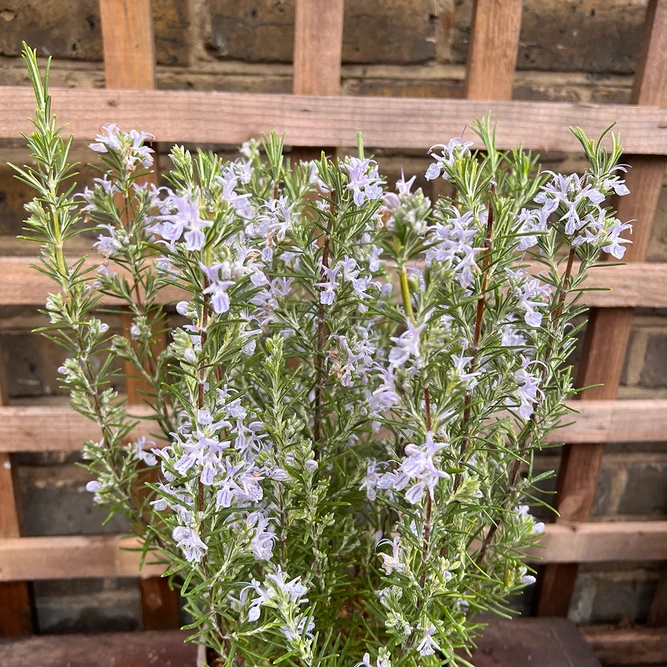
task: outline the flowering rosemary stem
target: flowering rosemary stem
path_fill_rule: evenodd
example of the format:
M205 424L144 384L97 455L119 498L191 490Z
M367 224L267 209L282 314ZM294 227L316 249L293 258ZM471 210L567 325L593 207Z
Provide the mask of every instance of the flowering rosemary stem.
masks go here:
M486 292L488 281L488 270L490 261L494 216L492 201L496 191L495 185L492 185L487 217L487 223L483 246L484 250L484 257L482 265L482 282L480 294L477 303L475 324L472 343L468 351L472 357L471 365L473 372L478 362L477 356L482 328ZM467 458L467 453L469 438L469 425L471 412L472 398L471 390L467 389L464 401L464 410L462 423L464 431L461 449L461 461L464 462ZM454 486L454 493L458 490L462 480L462 473L458 472L455 477Z
M427 495L422 546L420 585L423 589L426 579L426 568L432 528L432 498L430 490ZM412 324L415 325L416 323L412 306L405 264L400 264L398 271L403 305L406 313ZM427 431L431 432L432 426L430 396L430 392L427 384L425 382L424 392L426 425Z
M325 312L323 303L319 303L318 308L315 363L316 377L315 402L315 409L313 429L313 442L316 443L321 439L321 431L323 387L324 381L323 352L326 334ZM329 268L330 239L332 228L333 218L329 217L323 245L322 268Z
M518 457L514 460L509 476L506 501L502 504L502 509L506 510L511 503L516 487L524 452L534 436L536 424L536 411L534 410L531 414L527 431L518 448ZM560 318L569 289L569 285L577 249L571 247L569 252L565 271L558 292L556 307L551 316L552 326ZM490 527L488 532L484 538L476 560L477 565L481 564L498 530L499 522L495 521ZM546 366L551 356L554 347L550 343L545 350L544 362ZM541 366L543 374L545 366Z

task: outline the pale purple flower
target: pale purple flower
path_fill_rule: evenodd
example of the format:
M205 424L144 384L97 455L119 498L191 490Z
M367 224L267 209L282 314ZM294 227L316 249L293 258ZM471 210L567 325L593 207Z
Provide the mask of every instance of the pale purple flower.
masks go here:
M353 201L358 206L362 206L365 201L370 201L375 200L381 197L383 193L381 185L385 183L379 176L377 164L372 160L367 159L363 160L354 157L350 157L348 162L341 163L341 167L347 171L349 176L349 182L346 188L353 192Z
M425 175L426 180L434 180L441 176L446 180L449 178L449 171L453 166L456 160L464 157L470 154L469 148L473 146L473 142L462 142L460 138L452 138L448 144L437 144L431 147L428 152L435 159L435 163L430 165ZM440 155L433 153L437 149L442 149Z
M519 280L519 286L515 290L519 298L519 307L525 311L524 320L529 326L538 327L541 325L543 314L537 309L547 307L546 301L551 296L551 288L547 285L542 284L538 278L528 275L521 269L514 271L507 268L507 273L511 280Z
M95 140L96 142L89 145L89 148L96 152L107 153L109 149L116 150L120 150L121 146L121 142L119 137L120 131L118 125L114 123L109 123L102 126L100 133L97 134Z
M197 197L192 197L187 194L181 197L171 192L168 197L162 202L162 210L166 212L160 216L161 223L155 225L152 231L162 237L169 247L180 240L185 230L186 249L190 251L200 250L205 242L205 235L203 230L209 227L214 223L202 219L199 210L199 201Z
M369 653L365 653L362 660L360 662L356 663L355 667L374 667L371 662Z
M89 492L94 494L93 502L97 504L101 504L102 500L99 495L99 491L104 487L100 482L96 480L92 480L87 483L85 488Z
M392 368L402 367L412 357L418 365L421 361L420 340L420 335L427 323L416 326L409 318L406 324L407 328L399 337L390 337L395 344L389 354L389 363Z
M265 513L261 511L256 511L249 514L246 519L246 526L255 532L250 543L250 550L256 560L263 561L268 561L272 558L274 542L277 538L274 533L274 529Z
M522 208L517 217L517 221L519 224L518 232L523 235L519 243L518 250L523 251L538 244L538 235L546 231L548 215L541 209L530 209Z
M279 566L275 573L267 575L266 583L272 586L278 592L287 597L290 602L301 605L309 601L305 597L307 590L306 586L301 581L300 576L290 580L285 572Z
M390 575L395 571L399 573L405 571L405 563L403 563L401 559L400 538L397 534L392 540L382 540L379 544L387 544L391 545L392 549L391 555L383 552L379 554L383 561L382 566L388 576Z
M311 639L315 638L312 632L314 630L315 626L313 619L300 614L294 618L292 626L281 626L281 630L289 641L297 641L304 635ZM306 626L306 621L308 622Z
M619 220L615 218L613 225L608 231L604 242L607 244L602 247L603 251L612 255L617 259L622 259L626 249L623 244L631 244L632 241L620 237L624 230L628 230L632 233L632 223L623 223Z
M625 181L618 176L613 176L603 181L603 187L607 190L613 190L617 196L625 196L631 193L625 184ZM625 171L624 167L618 164L616 168Z
M390 366L386 369L379 368L378 376L381 378L382 382L372 393L369 399L369 405L371 410L375 415L388 410L392 407L400 402L400 398L395 389L395 382L393 372L393 367Z
M519 571L519 574L521 582L526 585L533 585L536 581L536 577L531 574L527 574L528 571L526 567L522 566Z
M447 224L436 223L431 229L431 244L424 253L427 266L431 266L434 261L440 262L452 268L456 273L456 277L462 287L467 288L472 283L474 273L477 269L476 258L481 249L472 246L471 242L478 233L472 210L461 215L454 207L448 210L449 216ZM486 212L480 216L480 222L484 222Z
M128 242L127 233L123 230L115 228L111 225L102 225L109 231L109 236L102 235L98 236L98 241L92 245L96 247L101 254L107 257L113 257L126 246Z
M150 451L146 451L145 447L149 447L155 448L156 444L155 441L147 440L146 436L141 436L134 444L136 455L144 464L150 467L157 465L157 457Z
M412 444L407 445L405 449L406 457L400 465L400 472L415 482L406 493L406 500L412 504L418 503L427 490L433 496L433 491L439 480L443 478L449 478L448 474L438 468L434 462L434 458L440 450L444 449L448 446L443 443L435 443L432 432L427 432L424 444L419 446ZM396 482L401 478L399 473Z
M172 534L177 546L183 550L187 561L196 563L200 562L208 548L194 529L190 527L179 526L174 529Z
M451 359L453 361L456 374L460 382L470 388L475 387L480 372L478 371L468 372L466 368L474 358L471 356L466 356L462 355L452 355Z
M366 477L360 487L361 490L366 490L368 500L373 501L376 499L377 495L376 488L381 476L377 471L378 466L376 460L369 460L367 467Z
M534 410L534 405L537 400L538 393L540 393L538 376L530 374L527 369L530 364L530 360L522 356L522 367L514 373L514 378L517 384L516 395L518 406L518 412L522 419L527 420L530 418ZM507 405L515 405L509 397L507 401Z
M324 305L332 305L335 300L336 294L335 290L338 285L337 280L337 275L340 269L340 265L337 265L332 268L326 267L321 267L324 274L327 280L316 284L320 289L320 303Z
M418 652L424 657L432 655L437 651L441 651L441 648L433 637L436 632L434 625L430 625L429 627L424 629L424 635L421 641L416 647Z

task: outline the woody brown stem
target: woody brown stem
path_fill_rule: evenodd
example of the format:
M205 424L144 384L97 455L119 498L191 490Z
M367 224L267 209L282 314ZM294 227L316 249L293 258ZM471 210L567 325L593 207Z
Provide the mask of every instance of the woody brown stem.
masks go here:
M482 281L480 295L477 301L476 316L472 343L467 352L472 356L471 367L473 373L477 365L477 356L481 335L486 293L488 282L488 270L490 261L492 232L493 233L494 213L491 199L488 208L487 223L483 245L484 255L482 265ZM464 461L467 457L467 452L469 440L469 426L472 402L472 393L468 388L464 400L464 411L462 421L464 433L461 445L461 460ZM462 479L462 473L456 473L453 487L454 493L459 489ZM491 197L495 196L495 186L491 187Z
M509 475L507 500L502 504L502 510L506 510L518 479L522 460L529 441L534 433L536 422L534 410L531 415L526 434L519 444L518 456L513 462ZM576 249L571 246L568 256L566 267L558 293L556 307L551 316L551 323L554 324L561 317L566 298L569 291L568 288L572 272L574 260L576 255ZM476 560L477 565L480 565L498 530L499 521L492 525L484 539ZM548 363L552 353L552 347L550 343L545 352L544 363ZM545 367L541 367L543 373Z

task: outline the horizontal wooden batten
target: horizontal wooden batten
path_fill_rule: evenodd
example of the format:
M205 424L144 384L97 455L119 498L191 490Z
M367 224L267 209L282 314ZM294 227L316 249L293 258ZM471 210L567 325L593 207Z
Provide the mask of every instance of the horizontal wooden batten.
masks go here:
M540 547L529 551L528 557L546 563L571 563L663 560L667 560L667 521L638 521L636 522L587 522L571 523L565 522L548 525L546 531L542 537Z
M667 308L667 263L645 263L635 262L627 265L604 266L603 264L592 269L585 284L587 290L583 295L583 302L590 307L628 307ZM2 281L2 290L0 290L0 305L28 305L43 306L49 293L55 289L53 282L30 266L37 261L34 257L15 257L0 257L0 277ZM158 297L159 302L165 304L173 303L185 297L185 292L175 288L168 288L161 291ZM111 304L115 301L108 299L104 302Z
M595 137L616 121L626 152L634 154L667 155L667 109L624 105L605 105L538 102L332 96L332 97L188 91L140 91L84 89L52 89L53 107L60 123L68 123L67 132L80 139L92 140L103 123L114 121L124 130L137 129L152 132L159 142L179 142L236 144L274 130L286 133L286 144L296 146L355 147L357 130L363 132L366 146L381 148L426 148L460 134L476 120L490 113L498 125L497 144L503 149L521 146L538 151L577 151L581 148L567 128L578 125ZM16 138L31 128L28 118L32 117L35 107L32 91L25 87L0 87L0 138ZM465 137L473 137L469 128Z
M140 553L136 538L123 539L116 535L103 536L23 537L0 540L0 581L14 581L54 579L110 577L144 577L157 576L164 570L163 566L153 562L149 555L143 569L139 571ZM542 538L543 548L534 549L528 555L528 560L541 563L667 560L667 521L661 522L622 522L563 524L549 524Z
M667 400L620 400L616 401L574 401L569 404L581 414L573 414L565 420L574 422L550 434L549 443L593 443L658 442L667 440ZM86 440L99 440L100 434L96 425L67 406L2 406L0 410L0 452L14 452L79 451ZM135 430L134 437L156 433L159 429L154 422L144 421ZM129 408L132 415L142 418L151 416L151 410L146 406L137 405Z
M655 399L657 400L620 400L572 401L568 403L577 413L565 418L563 423L574 422L552 432L547 439L550 443L621 443L656 442L667 441L667 400Z
M598 658L605 664L612 664L617 666L626 665L636 667L640 665L655 665L659 667L667 664L667 628L628 627L608 626L585 626L579 628L582 635ZM552 619L545 619L548 623Z
M147 558L143 568L139 570L141 552L137 550L139 543L135 538L123 538L117 535L100 536L25 537L0 540L0 581L112 577L144 577L158 576L165 570L164 566L152 564L150 554Z
M95 423L76 412L68 406L0 406L0 452L43 452L54 451L69 452L81 450L83 443L90 440L98 441L101 436L99 428ZM132 436L137 437L158 432L159 428L155 422L144 421L139 424ZM127 407L131 414L140 418L149 417L153 412L148 406L136 405Z

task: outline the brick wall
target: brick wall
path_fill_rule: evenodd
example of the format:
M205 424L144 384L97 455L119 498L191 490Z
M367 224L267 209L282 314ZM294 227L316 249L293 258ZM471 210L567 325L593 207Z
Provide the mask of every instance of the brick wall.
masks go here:
M157 38L159 88L267 92L290 92L294 0L153 0ZM514 99L622 103L628 101L647 0L526 0L514 92ZM472 6L471 0L349 0L346 4L342 74L344 95L461 97ZM98 0L4 0L0 5L0 85L28 84L19 56L22 39L53 59L52 85L75 87L102 87L104 83ZM101 532L100 516L84 489L86 478L71 455L20 456L20 489L26 535ZM595 520L666 518L667 510L667 446L655 444L608 446L600 475L594 513ZM138 589L133 581L42 582L34 587L41 631L135 628L139 625ZM582 567L570 616L581 623L644 620L658 576L657 564L610 564ZM60 362L60 351L26 332L41 321L35 312L17 307L0 310L0 343L8 369L12 399L17 403L38 400L61 402L54 373ZM667 398L667 312L647 309L637 312L620 392L620 398ZM23 203L29 195L26 187L12 179L5 161L22 162L28 157L19 141L0 144L0 254L34 252L14 239L21 225ZM378 156L384 173L395 179L403 166L406 172L423 174L428 163L422 151L403 153L384 151ZM667 261L667 187L663 192L649 252L650 261ZM543 156L548 168L575 169L581 164L578 157L559 154ZM551 450L539 463L545 467L558 467L558 450ZM90 159L83 146L75 148L78 159ZM123 525L111 522L104 530L117 531ZM517 604L527 610L529 594ZM421 181L430 194L431 185Z

